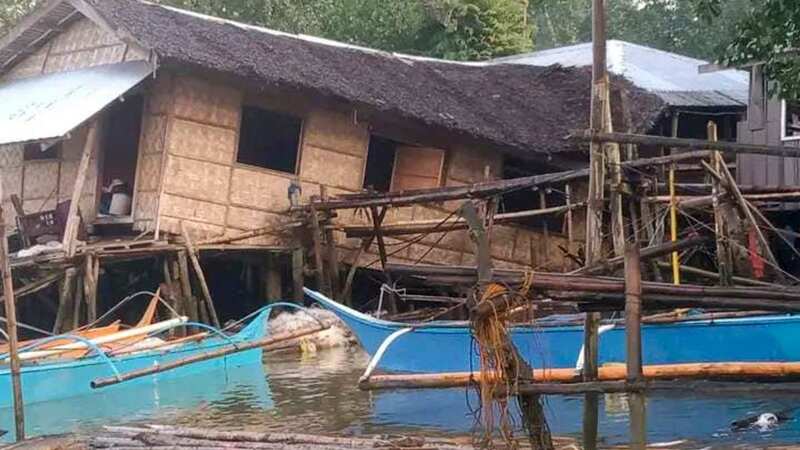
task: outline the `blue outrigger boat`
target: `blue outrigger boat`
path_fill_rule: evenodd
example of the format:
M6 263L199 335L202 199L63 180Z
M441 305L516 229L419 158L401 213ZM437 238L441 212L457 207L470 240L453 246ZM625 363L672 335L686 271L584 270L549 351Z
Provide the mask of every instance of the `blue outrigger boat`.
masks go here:
M643 363L649 365L714 362L800 362L800 316L786 315L766 315L753 317L712 320L688 320L674 323L642 325ZM401 323L377 319L342 305L317 292L306 289L306 295L334 313L348 325L378 368L388 372L421 373L471 372L480 368L469 325L463 322L436 321L424 323ZM533 368L574 368L581 365L583 326L519 326L512 329L511 337L522 356ZM625 342L624 327L616 324L601 325L599 348L599 364L625 363Z
M137 370L161 365L197 355L262 339L266 332L266 323L271 308L267 307L255 314L249 324L236 334L228 336L216 330L203 340L176 344L168 347L140 351L118 356L108 356L99 348L82 339L67 335L49 339L76 339L94 350L90 355L77 359L68 359L22 364L21 379L24 402L28 404L88 395L96 392L91 386L92 381L99 378L112 377ZM256 348L187 365L176 369L132 380L120 385L105 387L103 391L114 391L136 383L156 383L161 380L170 379L215 370L239 367L262 363L262 348ZM11 379L9 367L5 364L0 371L0 408L11 407ZM203 326L199 324L187 323L182 325Z

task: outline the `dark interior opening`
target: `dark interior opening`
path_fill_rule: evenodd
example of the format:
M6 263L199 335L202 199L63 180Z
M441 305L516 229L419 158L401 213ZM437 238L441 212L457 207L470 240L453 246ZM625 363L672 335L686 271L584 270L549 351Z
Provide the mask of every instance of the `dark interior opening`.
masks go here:
M398 143L392 140L372 135L370 139L363 187L369 189L380 192L389 192L391 188L392 178L394 167L396 148Z
M108 213L112 200L111 196L116 193L126 194L132 197L136 173L139 143L144 104L144 100L141 95L128 97L123 101L115 103L109 108L104 125L102 150L103 154L101 172L101 180L103 192L100 211L103 215ZM114 215L126 216L131 214L129 205L124 211L116 211Z
M565 202L565 193L556 189L524 189L503 194L497 213L507 213L536 210L541 209L541 193L544 192L545 203L546 207L564 206ZM562 232L562 217L555 215L550 214L542 216L518 219L514 224L541 231L546 223L549 232ZM537 170L528 162L512 158L506 158L503 167L503 178L508 179L538 175L546 172Z
M60 158L62 145L61 141L54 143L36 143L26 144L23 149L24 161L55 160Z
M288 173L295 174L296 170L302 126L302 120L291 116L250 106L244 106L242 112L239 148L236 162Z

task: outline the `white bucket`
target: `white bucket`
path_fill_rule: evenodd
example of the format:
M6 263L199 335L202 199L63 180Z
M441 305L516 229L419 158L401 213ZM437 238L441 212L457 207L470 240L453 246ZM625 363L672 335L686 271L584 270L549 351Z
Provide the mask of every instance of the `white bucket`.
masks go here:
M114 193L112 196L109 208L109 214L111 215L122 216L129 215L131 211L131 196L126 193Z

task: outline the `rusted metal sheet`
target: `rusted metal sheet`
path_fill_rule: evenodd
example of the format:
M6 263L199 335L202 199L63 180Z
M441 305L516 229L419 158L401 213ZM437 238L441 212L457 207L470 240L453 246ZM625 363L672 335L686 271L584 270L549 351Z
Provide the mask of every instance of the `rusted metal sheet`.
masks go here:
M62 138L83 123L145 79L153 70L149 63L142 61L131 62L101 66L75 71L58 73L16 81L0 85L0 145L23 142L43 141Z

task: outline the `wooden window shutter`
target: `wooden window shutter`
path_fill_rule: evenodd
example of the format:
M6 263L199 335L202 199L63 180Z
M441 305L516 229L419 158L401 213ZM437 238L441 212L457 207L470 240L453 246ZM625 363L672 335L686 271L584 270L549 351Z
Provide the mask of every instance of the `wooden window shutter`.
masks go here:
M445 151L440 149L408 146L398 146L396 150L394 167L391 186L391 191L402 191L429 188L435 188L441 186L445 155Z

